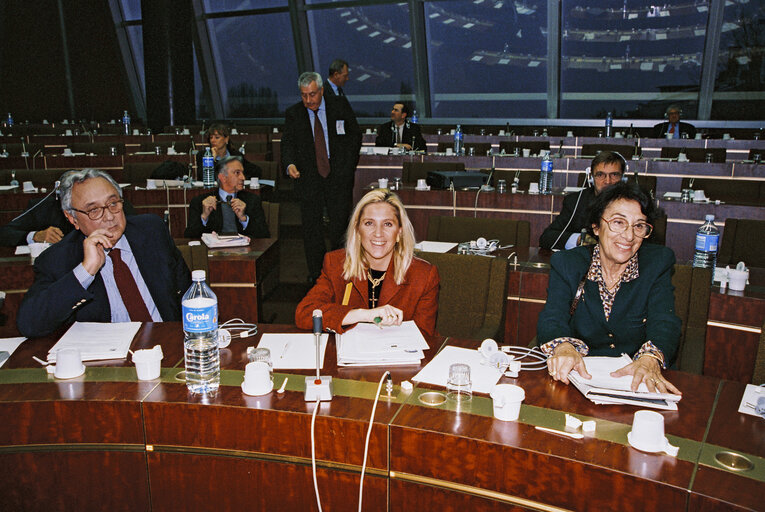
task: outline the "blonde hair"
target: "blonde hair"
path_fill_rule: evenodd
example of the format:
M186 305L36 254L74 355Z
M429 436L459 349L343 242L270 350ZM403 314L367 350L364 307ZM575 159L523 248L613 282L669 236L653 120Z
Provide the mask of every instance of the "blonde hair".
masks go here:
M346 256L343 269L343 279L350 280L354 278L361 280L366 279L366 275L369 265L364 248L361 243L361 238L358 231L363 211L366 206L376 203L386 203L392 206L395 212L401 231L393 251L394 281L399 285L404 282L404 278L413 258L415 242L414 230L401 201L397 195L385 189L376 189L369 192L357 203L350 220L346 235Z

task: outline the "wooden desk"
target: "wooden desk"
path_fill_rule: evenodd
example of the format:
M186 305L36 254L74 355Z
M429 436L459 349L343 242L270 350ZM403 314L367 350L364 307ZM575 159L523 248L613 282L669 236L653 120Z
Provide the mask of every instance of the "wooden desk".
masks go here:
M222 387L214 397L188 394L184 383L175 379L183 365L181 325L177 323L144 324L133 343L133 350L161 343L165 355L161 379L140 383L128 362L89 363L84 377L63 382L49 377L31 361L32 354L43 358L56 337L27 340L0 371L0 475L5 483L0 505L5 510L178 510L213 502L219 510L315 510L311 476L310 423L314 405L303 401L303 371L276 372L276 386L289 376L286 393L252 397L240 392L248 345L257 345L257 337L234 342L222 352ZM509 504L513 510L762 510L765 487L765 424L761 419L735 413L743 386L711 378L671 372L667 376L686 393L677 412L662 412L671 442L681 447L677 458L643 453L626 445L635 408L626 406L595 406L570 387L550 381L545 372L523 372L518 379L501 379L521 386L527 391L519 422L502 422L492 419L490 398L476 393L469 405L457 411L451 402L431 409L416 399L431 386L417 386L409 396L395 386L393 401L379 401L371 436L364 488L364 510L506 510ZM333 340L328 346L323 373L335 376L336 397L320 406L316 423L316 449L319 489L326 510L356 510L363 443L380 368L337 369ZM534 425L562 428L564 411L597 421L597 433L580 441L536 431ZM723 448L741 453L755 462L755 469L745 473L730 471L714 463L713 455ZM396 368L394 381L412 377L420 367ZM430 359L444 340L432 337L425 361ZM259 326L279 332L295 331L291 326ZM472 348L475 343L446 339L446 343Z

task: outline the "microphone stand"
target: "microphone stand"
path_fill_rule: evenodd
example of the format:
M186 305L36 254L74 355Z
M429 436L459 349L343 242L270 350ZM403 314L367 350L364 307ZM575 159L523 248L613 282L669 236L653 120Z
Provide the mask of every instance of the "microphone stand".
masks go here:
M316 376L305 376L305 392L304 397L305 401L331 401L333 394L332 376L320 376L321 362L321 335L323 330L322 323L322 310L315 309L312 316L313 322L313 331L316 350Z

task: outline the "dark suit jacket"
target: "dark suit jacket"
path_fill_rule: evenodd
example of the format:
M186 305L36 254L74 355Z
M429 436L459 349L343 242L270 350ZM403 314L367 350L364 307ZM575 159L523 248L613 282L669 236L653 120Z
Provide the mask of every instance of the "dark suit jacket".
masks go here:
M540 237L539 246L546 249L564 249L565 243L572 234L581 232L588 224L590 206L595 197L595 188L591 186L584 189L581 193L581 198L577 204L577 200L580 196L580 192L571 193L565 196L563 202L561 211L552 223L545 229ZM570 224L566 227L570 219ZM554 242L558 239L557 243Z
M340 333L353 326L342 327L342 320L351 309L368 309L368 281L355 279L351 280L352 288L348 305L342 305L346 287L349 282L343 279L342 275L345 258L345 249L341 249L326 253L321 274L314 286L296 308L295 322L298 327L304 329L312 329L312 313L314 309L322 310L324 327ZM381 306L388 304L403 310L403 321L413 320L425 335L435 335L440 280L436 266L418 258L414 258L401 285L397 285L393 277L393 258L390 264L385 278L382 283L378 302Z
M326 95L324 99L326 107L330 155L330 174L328 178L329 187L350 193L353 187L354 175L358 161L362 138L362 133L352 109L345 98ZM295 181L295 190L300 197L304 199L320 188L320 177L317 168L313 134L308 113L301 101L286 110L284 132L281 144L281 162L285 173L289 164L294 164L302 176ZM338 121L342 121L345 134L338 134Z
M639 278L622 284L615 298L610 318L606 321L597 283L586 280L583 297L580 301L573 316L569 315L569 309L581 279L587 274L591 260L591 249L585 246L554 254L551 259L551 266L546 305L538 319L537 336L539 345L560 337L575 337L585 342L590 349L589 354L596 356L619 356L622 352L633 356L646 341L652 341L664 354L667 365L671 365L675 359L681 334L681 322L674 311L674 294L671 277L675 261L674 252L663 246L643 243L638 252Z
M242 158L244 175L248 179L255 177L261 178L263 174L261 167L249 161L235 148L234 148L230 142L227 146L227 150L230 156L238 156ZM204 149L201 149L196 156L196 163L199 176L201 177L203 163Z
M35 281L26 294L20 306L17 317L18 330L25 336L31 337L47 335L62 325L75 321L110 322L111 318L110 305L103 280L98 272L89 288L83 288L72 271L83 259L83 234L77 230L70 233L60 242L52 246L40 255L35 262ZM181 317L181 298L191 283L189 270L180 252L176 247L162 219L155 215L128 216L124 234L129 242L142 276L164 321L179 321Z
M658 124L654 126L654 138L665 138L669 128L669 122L664 122ZM687 133L689 138L694 138L696 134L696 128L692 125L683 121L679 122L680 133Z
M327 96L338 97L339 95L335 93L334 89L332 87L329 83L329 79L327 78L323 83L323 89L325 98Z
M189 238L200 238L203 233L210 233L214 231L220 234L223 226L223 218L220 205L211 212L206 225L202 225L201 214L203 210L202 203L205 198L210 196L219 197L217 188L207 193L195 197L190 201L188 225L185 230L184 237ZM262 201L258 195L242 190L235 195L246 203L246 214L249 218L247 229L243 228L241 223L236 218L237 231L252 238L269 238L269 232L262 206Z
M420 126L416 123L406 122L402 134L402 143L410 144L414 150L421 151L427 151L426 143L421 134ZM375 145L379 147L393 147L393 136L392 132L393 120L383 124L378 127Z

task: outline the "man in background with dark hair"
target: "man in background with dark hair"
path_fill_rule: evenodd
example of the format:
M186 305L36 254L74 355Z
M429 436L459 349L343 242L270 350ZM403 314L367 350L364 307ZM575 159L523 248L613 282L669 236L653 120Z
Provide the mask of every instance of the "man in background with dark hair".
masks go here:
M402 102L396 102L393 107L390 115L391 121L383 124L378 127L375 145L379 147L401 147L408 151L412 150L419 151L427 151L425 141L421 134L420 126L409 119L410 113L408 105Z
M345 96L343 89L342 89L349 79L349 70L348 63L341 59L334 59L329 68L329 73L327 83L330 87L325 87L325 95L330 96Z

